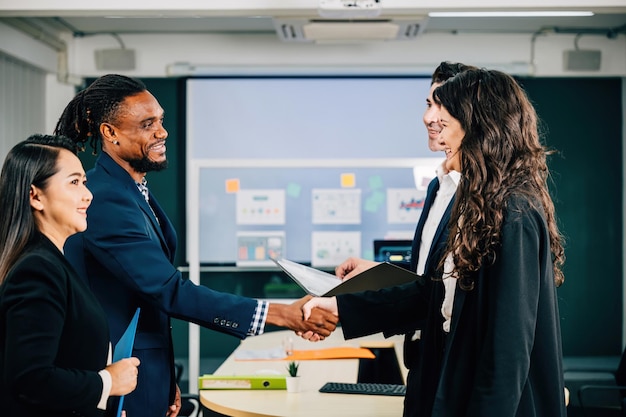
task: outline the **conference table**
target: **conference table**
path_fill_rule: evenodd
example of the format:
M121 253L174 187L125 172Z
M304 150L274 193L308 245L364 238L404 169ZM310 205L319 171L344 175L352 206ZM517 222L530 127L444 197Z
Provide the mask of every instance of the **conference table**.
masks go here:
M404 397L396 396L320 393L319 389L327 382L357 382L359 359L336 359L299 361L300 392L288 392L284 390L248 390L244 389L230 390L200 390L199 394L202 405L211 410L228 416L239 417L330 417L334 416L349 417L397 417L402 415ZM274 374L287 375L287 360L241 360L242 353L269 351L284 346L285 340L292 338L294 350L312 350L334 347L394 347L404 380L406 380L407 369L402 365L402 337L397 336L386 339L380 334L345 341L339 327L333 334L324 341L313 343L300 338L290 331L276 331L245 339L215 372L214 375L231 376L239 375Z

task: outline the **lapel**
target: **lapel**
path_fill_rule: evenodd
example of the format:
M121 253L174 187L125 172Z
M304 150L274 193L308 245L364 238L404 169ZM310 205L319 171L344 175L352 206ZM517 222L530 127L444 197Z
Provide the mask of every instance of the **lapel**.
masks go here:
M176 234L174 228L166 214L156 199L150 191L149 196L150 204L149 204L154 212L151 211L151 221L153 218L153 225L159 234L161 240L168 252L167 253L168 257L172 258L176 248ZM160 223L156 222L155 213Z
M172 233L173 229L166 215L150 191L149 192L149 199L150 203L148 203L137 187L133 179L129 192L133 193L134 197L145 215L149 219L153 229L156 233L159 239L162 248L168 259L172 260L174 251L174 245L168 237L174 237Z
M149 198L152 204L149 204L139 190L133 178L107 154L102 152L97 161L109 175L122 183L124 192L128 193L136 202L150 222L160 241L162 247L167 256L171 258L174 251L174 246L172 246L171 239L167 239L164 230L167 230L167 236L172 235L173 228L166 215L149 191ZM155 214L159 217L159 221L163 222L163 228L156 219ZM173 238L175 241L175 234Z
M444 213L435 233L431 246L429 250L428 258L425 265L425 271L430 271L431 266L434 261L438 263L441 259L437 259L437 250L443 245L445 245L447 239L448 233L448 225L450 218L452 208L454 204L455 199L455 195L453 195Z
M133 182L134 187L137 195L136 199L141 208L144 213L150 220L151 224L155 230L159 235L160 239L164 241L163 231L159 223L163 214L157 214L156 208L158 208L160 212L162 212L154 200L152 194L149 192L150 203L149 204ZM159 216L159 220L157 220L156 216Z
M418 222L412 244L411 261L411 270L416 272L419 254L419 248L421 241L421 235L430 209L433 203L439 188L439 181L436 176L428 185L424 206Z

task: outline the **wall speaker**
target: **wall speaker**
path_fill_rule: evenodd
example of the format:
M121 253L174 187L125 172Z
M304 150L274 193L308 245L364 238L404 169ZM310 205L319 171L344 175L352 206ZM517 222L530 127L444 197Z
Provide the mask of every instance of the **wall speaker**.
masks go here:
M596 71L600 70L601 62L601 50L566 50L563 54L563 65L565 71Z
M103 49L95 51L95 64L97 70L131 70L135 69L135 51L130 49Z

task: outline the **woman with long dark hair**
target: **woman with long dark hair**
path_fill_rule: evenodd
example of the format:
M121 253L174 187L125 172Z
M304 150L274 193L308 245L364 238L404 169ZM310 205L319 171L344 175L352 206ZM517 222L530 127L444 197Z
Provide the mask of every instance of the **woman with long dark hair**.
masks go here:
M86 211L92 200L92 194L86 187L85 174L72 141L60 136L35 135L16 145L8 154L0 175L0 298L0 401L4 415L14 417L71 416L104 416L109 396L121 396L133 391L136 385L139 360L131 357L111 364L111 347L106 316L97 300L63 255L63 246L68 236L87 229Z

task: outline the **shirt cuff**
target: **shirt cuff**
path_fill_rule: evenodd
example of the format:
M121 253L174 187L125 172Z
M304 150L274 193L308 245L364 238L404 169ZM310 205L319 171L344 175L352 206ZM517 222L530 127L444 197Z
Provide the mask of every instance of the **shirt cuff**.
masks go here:
M106 410L107 402L110 395L111 390L112 386L112 378L110 374L107 370L98 371L103 383L103 387L100 401L97 406L98 409Z
M416 341L421 339L421 330L415 330L415 331L411 336L410 340L412 341Z
M263 334L266 322L267 314L268 310L269 302L261 300L257 300L257 304L248 333L246 333L250 336L254 336Z

